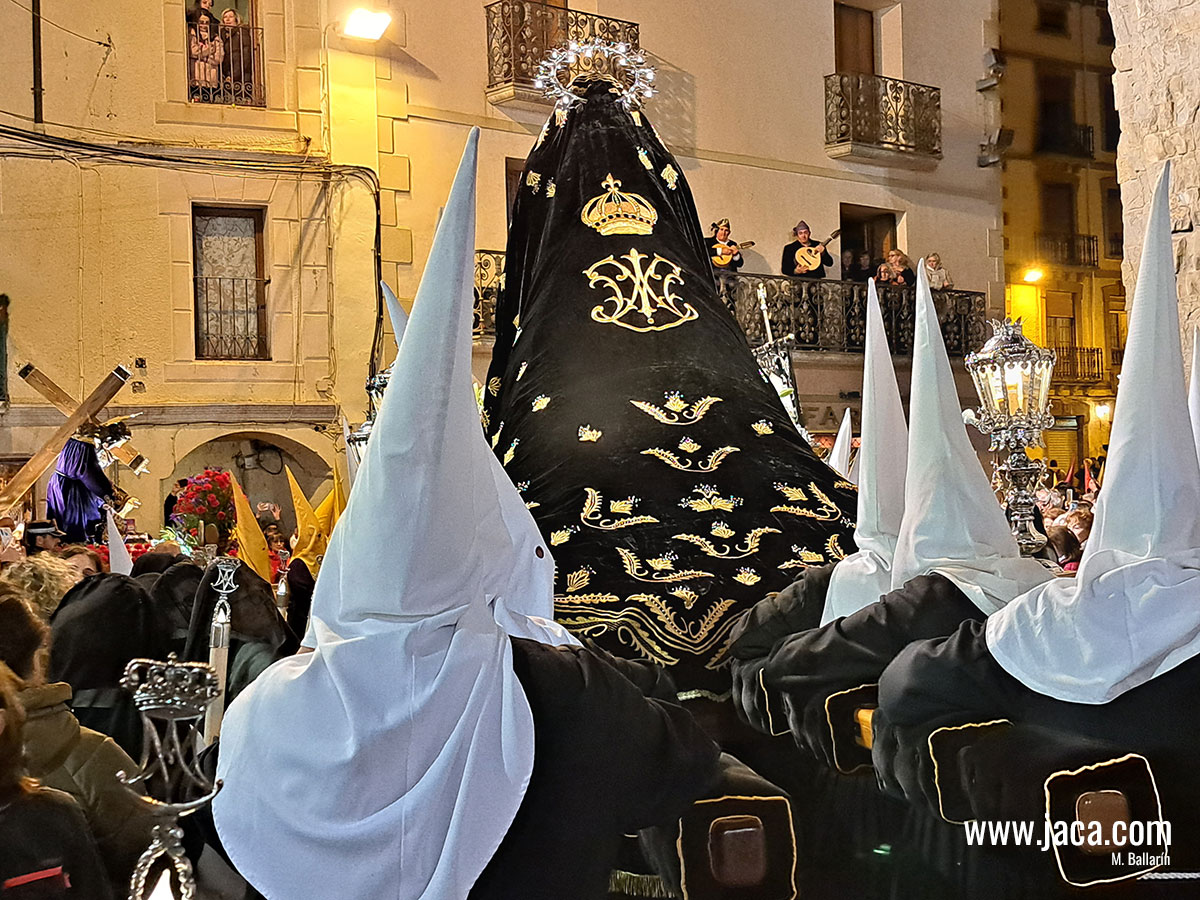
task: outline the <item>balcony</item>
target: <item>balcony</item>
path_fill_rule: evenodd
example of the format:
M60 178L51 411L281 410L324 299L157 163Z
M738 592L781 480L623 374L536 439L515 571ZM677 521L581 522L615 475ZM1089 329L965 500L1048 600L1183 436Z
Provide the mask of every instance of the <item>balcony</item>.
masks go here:
M196 359L239 360L270 359L266 328L266 287L269 279L207 276L194 276Z
M1089 159L1094 156L1094 130L1092 126L1078 124L1067 121L1048 121L1042 123L1038 130L1037 151L1043 153L1049 153Z
M214 29L205 21L187 26L188 97L190 102L257 107L265 107L265 92L263 87L262 28L245 25L220 25Z
M933 169L942 156L940 89L890 78L866 74L836 73L825 77L826 154L830 157L862 162L887 164L916 169Z
M1107 257L1114 259L1119 259L1123 258L1123 233L1115 233L1108 236L1107 245Z
M1055 346L1056 361L1052 380L1057 383L1072 384L1093 384L1101 382L1105 379L1104 352L1103 348L1071 346Z
M473 340L492 338L495 334L495 313L500 291L504 287L506 254L502 251L476 250L475 257Z
M1055 265L1086 268L1094 268L1098 266L1099 261L1097 236L1091 235L1060 233L1038 233L1035 238L1037 255L1039 259Z
M487 100L494 104L542 110L550 103L533 83L539 64L550 48L573 41L583 42L595 37L639 48L639 27L637 23L549 5L535 0L499 0L485 7L488 50L488 71ZM569 69L570 77L591 73L602 75L610 75L608 58L600 56L585 58L581 56Z

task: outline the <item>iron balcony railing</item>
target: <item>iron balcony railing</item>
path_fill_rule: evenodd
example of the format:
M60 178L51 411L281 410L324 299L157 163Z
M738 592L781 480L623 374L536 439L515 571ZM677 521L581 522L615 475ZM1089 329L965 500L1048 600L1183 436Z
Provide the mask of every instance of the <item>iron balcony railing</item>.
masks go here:
M1053 376L1054 381L1069 383L1095 383L1105 380L1104 354L1104 348L1068 346L1055 346L1056 360Z
M637 23L549 5L535 0L499 0L485 7L488 49L488 92L507 87L523 87L532 90L538 67L550 48L573 41L582 43L594 37L639 48L639 27ZM571 76L589 73L610 74L608 57L598 54L588 58L580 56L570 69Z
M265 106L262 52L262 29L246 25L225 25L213 26L206 20L187 24L189 98L192 102L259 107Z
M1062 233L1037 233L1036 238L1036 251L1039 258L1053 264L1091 268L1099 265L1098 238L1093 235Z
M866 285L862 283L737 273L717 278L718 294L740 324L753 348L766 342L766 330L758 295L760 285L766 292L767 312L774 338L793 334L797 350L862 353L864 347L866 314ZM989 335L985 294L978 292L947 290L932 292L947 348L951 356L960 357L982 345ZM477 250L475 274L475 339L495 336L495 307L504 275L504 253ZM915 287L879 287L879 297L892 352L902 356L911 353L913 339Z
M844 144L861 144L892 151L938 158L942 157L942 132L939 88L873 75L857 73L836 73L825 76L826 147Z
M1088 158L1094 157L1094 130L1092 126L1057 120L1048 120L1039 126L1038 132L1037 151Z
M270 359L266 327L266 287L269 279L194 276L196 316L196 359Z
M500 291L504 287L506 254L502 251L477 250L475 254L474 305L473 336L476 339L495 336L495 313Z

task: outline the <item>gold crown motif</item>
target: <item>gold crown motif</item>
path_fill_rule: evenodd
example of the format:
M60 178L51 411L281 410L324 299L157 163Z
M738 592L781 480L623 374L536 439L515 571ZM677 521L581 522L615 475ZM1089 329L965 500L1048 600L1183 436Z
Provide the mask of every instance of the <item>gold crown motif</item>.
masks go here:
M658 218L657 211L639 194L619 192L621 181L615 180L610 172L602 184L606 192L590 200L582 209L581 221L606 236L623 234L628 235L650 235Z
M596 442L602 435L602 431L594 428L586 424L580 426L578 430L578 439L582 442Z

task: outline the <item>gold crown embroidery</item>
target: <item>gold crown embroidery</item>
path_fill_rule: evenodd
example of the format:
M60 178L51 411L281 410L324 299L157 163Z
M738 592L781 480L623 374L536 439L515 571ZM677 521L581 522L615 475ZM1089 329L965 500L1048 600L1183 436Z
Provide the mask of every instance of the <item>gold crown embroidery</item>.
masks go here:
M610 501L609 506L611 512L622 515L627 515L632 513L634 505L637 503L639 498L631 497L624 500L618 500Z
M581 213L582 222L605 236L622 234L633 235L650 235L659 215L651 204L638 194L618 191L622 181L614 179L610 172L602 183L606 192L585 203Z
M804 568L812 565L821 563L825 561L824 557L820 554L793 544L791 549L796 558L786 561L776 567L781 570L788 570L796 568Z
M721 539L725 539L733 536L736 532L732 529L725 522L719 521L714 523L710 529L710 533L714 536Z
M562 127L566 123L569 111L569 108L556 107L554 111L554 118L557 127Z

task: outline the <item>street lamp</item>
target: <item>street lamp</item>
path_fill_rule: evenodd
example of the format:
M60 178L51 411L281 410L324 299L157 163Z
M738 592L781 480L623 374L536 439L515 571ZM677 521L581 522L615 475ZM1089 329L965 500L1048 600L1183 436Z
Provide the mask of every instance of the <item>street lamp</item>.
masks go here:
M391 23L391 15L386 12L379 12L360 7L350 12L342 28L342 34L347 37L357 38L370 41L376 41L380 39Z
M1012 532L1023 555L1032 555L1045 545L1046 538L1031 526L1037 512L1034 492L1044 470L1043 462L1028 458L1026 450L1029 446L1042 446L1041 431L1053 425L1054 419L1049 410L1049 389L1055 361L1055 351L1038 346L1023 335L1020 318L992 323L993 335L980 350L967 356L965 362L982 405L975 417L978 430L991 436L991 451L1008 455L995 466L995 474L1006 487L1006 500Z

